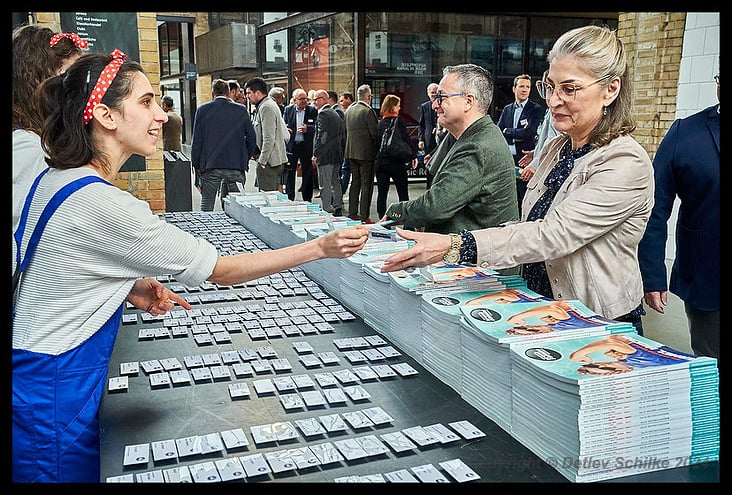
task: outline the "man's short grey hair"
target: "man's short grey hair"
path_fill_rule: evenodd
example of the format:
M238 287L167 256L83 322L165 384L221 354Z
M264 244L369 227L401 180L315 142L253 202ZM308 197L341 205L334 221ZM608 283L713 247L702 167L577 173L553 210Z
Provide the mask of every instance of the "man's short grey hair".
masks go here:
M456 91L460 93L469 94L473 95L476 101L478 107L484 115L489 113L494 93L494 82L491 74L487 69L475 64L458 64L460 65L446 66L443 70L443 76L450 74L457 74L455 86Z
M358 99L362 101L365 101L367 96L371 95L371 89L369 85L367 84L363 84L357 88Z
M268 94L271 98L282 96L285 94L285 89L281 87L277 86L273 86L270 90Z

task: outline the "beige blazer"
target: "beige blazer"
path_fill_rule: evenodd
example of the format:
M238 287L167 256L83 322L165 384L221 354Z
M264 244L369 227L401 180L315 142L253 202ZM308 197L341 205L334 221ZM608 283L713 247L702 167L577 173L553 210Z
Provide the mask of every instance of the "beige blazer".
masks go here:
M652 163L646 151L631 136L622 136L576 160L571 173L557 194L543 220L523 222L502 227L485 229L474 232L477 244L478 264L496 269L546 260L547 270L555 299L578 299L596 312L610 319L625 315L641 303L643 291L637 253L638 245L643 236L654 202L654 181ZM537 172L527 184L527 192L522 204L523 220L546 189L544 180L558 159L559 150L568 137L558 136L547 143L542 150Z
M257 108L253 123L256 135L256 141L261 153L258 159L258 164L266 164L273 168L289 162L288 161L285 142L282 136L282 113L278 105L271 97L267 96L261 100Z

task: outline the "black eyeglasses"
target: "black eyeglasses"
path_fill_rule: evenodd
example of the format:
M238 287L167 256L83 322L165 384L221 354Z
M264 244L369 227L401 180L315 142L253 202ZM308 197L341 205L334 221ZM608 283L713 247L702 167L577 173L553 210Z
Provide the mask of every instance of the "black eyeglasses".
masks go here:
M583 85L578 85L571 83L561 83L555 87L555 86L543 81L536 81L536 87L539 95L546 100L551 99L557 89L557 95L564 101L573 100L576 96L576 92L595 84L608 78L609 76L604 77Z
M442 105L444 99L455 96L465 96L465 93L443 93L439 90L434 96L434 101L435 101L440 105Z

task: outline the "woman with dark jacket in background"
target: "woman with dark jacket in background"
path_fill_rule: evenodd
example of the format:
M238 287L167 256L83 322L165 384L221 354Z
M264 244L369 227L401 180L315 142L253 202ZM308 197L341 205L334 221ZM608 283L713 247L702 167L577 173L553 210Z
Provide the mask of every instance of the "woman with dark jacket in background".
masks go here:
M386 157L381 152L376 156L375 169L375 175L377 182L377 211L379 219L383 217L387 208L386 204L391 180L393 180L400 201L409 201L408 188L407 161ZM407 143L412 151L411 164L412 169L417 168L417 150L407 130L406 125L399 117L399 113L401 105L401 100L397 95L389 94L384 98L380 111L382 118L377 125L377 143L381 143L384 133L394 124L395 131L394 139L400 139Z

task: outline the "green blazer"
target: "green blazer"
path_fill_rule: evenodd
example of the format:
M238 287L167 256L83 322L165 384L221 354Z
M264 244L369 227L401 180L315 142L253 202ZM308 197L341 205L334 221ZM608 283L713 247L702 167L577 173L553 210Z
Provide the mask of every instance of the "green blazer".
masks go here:
M463 229L473 230L497 226L504 223L519 220L517 195L516 191L514 161L501 131L493 122L490 116L486 115L471 124L456 142L452 137L444 139L433 155L433 160L440 160L435 164L430 160L430 166L435 172L431 187L422 195L412 200L395 203L389 206L386 213L388 217L402 221L407 228L423 228L427 232L456 233Z

